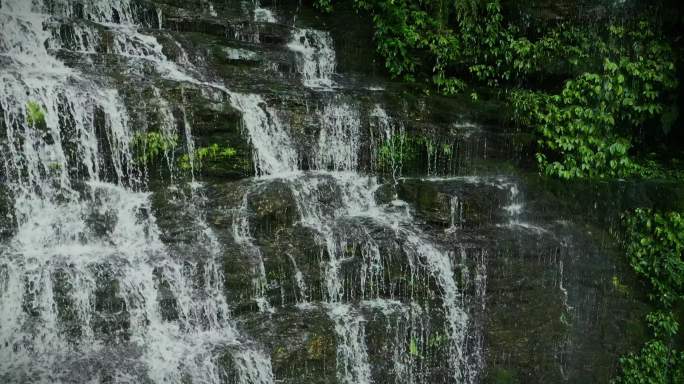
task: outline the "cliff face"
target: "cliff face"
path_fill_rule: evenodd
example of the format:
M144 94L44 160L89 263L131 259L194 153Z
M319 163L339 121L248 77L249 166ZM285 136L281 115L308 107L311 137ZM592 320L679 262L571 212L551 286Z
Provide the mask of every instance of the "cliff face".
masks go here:
M634 206L672 207L684 204L684 190L665 183L557 183L541 179L529 167L533 138L506 124L499 106L419 94L384 77L366 20L345 7L333 16L322 17L295 1L266 2L189 0L43 1L1 0L0 17L6 32L0 36L0 65L2 69L0 203L0 378L3 382L192 383L516 383L607 382L616 370L618 356L637 347L646 331L640 321L648 308L624 263L612 232L621 211ZM38 125L28 109L35 102L46 116Z

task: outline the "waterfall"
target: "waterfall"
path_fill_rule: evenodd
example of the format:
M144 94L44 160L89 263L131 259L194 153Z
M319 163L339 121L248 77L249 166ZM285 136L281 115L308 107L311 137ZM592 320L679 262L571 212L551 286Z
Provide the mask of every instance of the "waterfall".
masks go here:
M445 331L449 340L449 368L455 382L472 382L476 376L468 362L466 352L468 316L464 308L464 298L455 280L450 253L441 250L417 227L405 203L397 200L386 206L377 203L375 195L380 186L375 177L358 174L358 156L360 133L360 117L353 107L334 98L319 114L321 129L316 149L316 171L304 173L298 172L297 149L289 138L287 127L271 113L264 117L264 108L255 108L255 102L237 101L244 113L243 121L252 141L261 172L268 178L281 180L288 183L298 205L301 223L316 232L317 240L328 256L324 269L328 314L334 323L337 336L338 378L339 382L364 384L373 382L368 365L368 357L363 341L365 318L352 305L347 295L340 270L349 257L347 250L350 243L361 242L363 259L369 262L370 268L364 269L363 280L382 278L382 265L378 260L378 246L367 230L350 232L346 224L348 219L363 218L393 232L411 261L417 275L422 267L438 282L442 292L442 306L447 322ZM321 204L323 190L331 187L340 192L338 206L332 211ZM334 57L314 58L305 55L304 60L334 61ZM312 63L303 63L304 68L314 67ZM303 72L305 82L310 72ZM378 298L371 293L369 299Z
M325 106L319 117L322 127L319 138L316 165L318 169L347 170L353 170L356 166L358 162L358 149L360 145L361 138L359 113L354 107L334 99L331 103Z
M259 0L254 0L255 4L254 15L254 20L257 22L274 23L278 22L273 12L269 9L261 7Z
M102 379L117 382L191 382L220 383L226 374L218 364L224 353L230 354L240 384L273 384L270 361L241 334L231 322L229 306L224 298L222 268L217 263L221 248L199 211L194 213L198 247L209 255L203 262L189 262L162 243L142 173L131 151L133 134L128 112L116 90L95 82L55 58L50 50L68 47L45 27L51 20L41 1L8 0L3 2L0 14L4 32L0 39L0 54L7 65L0 74L3 139L1 158L2 172L14 197L13 220L16 226L14 237L0 251L0 379L4 382L64 382L74 373L85 381ZM142 34L131 1L90 1L79 10L83 17L113 30L112 53L142 64L151 64L160 75L170 80L204 85L166 58L156 38ZM83 26L68 49L89 54L99 43L95 33ZM176 122L168 104L157 92L161 133L168 136L177 134ZM70 18L77 13L72 2L50 1L52 12ZM191 153L193 148L189 124L185 118L187 150ZM193 191L193 200L202 196Z
M332 78L336 69L336 61L332 38L329 33L311 29L297 29L293 34L287 47L297 55L297 70L302 76L304 85L308 87L315 88L329 89L335 86L335 82Z
M83 382L213 383L272 384L276 381L269 356L231 319L231 307L226 298L222 244L206 217L202 183L197 182L191 160L191 182L175 177L175 151L163 153L172 178L167 193L178 198L177 209L189 222L191 243L180 246L165 243L148 184L149 170L137 160L132 147L135 137L150 127L135 127L133 115L116 89L86 72L98 72L97 64L88 60L81 71L69 67L55 55L59 50L88 57L103 48L129 65L124 76L144 78L152 73L165 81L194 86L229 99L232 106L242 114L242 126L252 145L255 177L232 218L232 239L253 264L253 297L263 314L278 316L265 291L269 283L262 251L250 230L249 201L263 186L275 181L284 183L294 196L299 224L314 232L321 254L323 308L333 327L336 344L337 379L340 383L369 384L375 382L367 344L369 311L380 311L398 327L392 341L393 367L397 383L428 383L429 378L421 372L417 342L427 343L428 330L447 339L449 377L460 383L474 383L478 368L466 357L470 330L464 295L455 272L454 258L417 225L408 204L396 198L382 204L376 197L383 186L379 178L360 173L360 151L363 119L375 118L386 142L403 133L403 127L395 126L379 104L367 117L361 106L334 96L317 108L318 138L306 149L297 145L287 120L260 95L236 92L202 77L182 48L176 63L167 57L161 43L148 31L161 29L165 13L155 8L149 21L142 20L136 1L98 0L79 4L66 0L3 0L0 11L3 33L0 37L2 134L0 172L12 194L14 233L9 242L0 244L0 382L67 382L72 376ZM332 38L328 32L296 28L287 47L296 55L297 69L308 92L334 91L336 63ZM377 234L387 235L410 267L410 285L437 284L435 299L445 323L432 330L423 317L429 308L397 301L385 284L386 247ZM155 108L159 132L168 138L183 135L185 150L192 160L195 146L190 118L156 87L146 105ZM292 255L288 257L294 268L300 310L314 308L312 290ZM54 30L54 18L80 19L67 37ZM345 269L355 257L361 259L357 287L345 280ZM271 12L257 6L253 16L257 22L276 22ZM218 16L210 2L201 2L210 17ZM402 165L392 163L395 187ZM95 28L105 28L109 40L105 42ZM259 42L258 34L244 39ZM333 201L324 201L332 189ZM475 279L485 279L480 269ZM225 368L227 359L235 372ZM305 155L312 157L304 168Z

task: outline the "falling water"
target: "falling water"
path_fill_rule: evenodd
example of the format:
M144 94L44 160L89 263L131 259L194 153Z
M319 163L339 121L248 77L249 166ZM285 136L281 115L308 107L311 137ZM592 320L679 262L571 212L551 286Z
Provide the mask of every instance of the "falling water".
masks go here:
M329 89L335 86L333 78L336 68L336 61L332 38L329 33L311 29L296 29L287 47L297 55L297 68L302 77L305 86L313 88L318 88Z
M255 0L254 19L256 22L274 23L278 22L273 12L269 9L261 7L259 0Z
M278 178L288 183L298 205L301 223L315 231L320 245L327 252L328 260L323 264L330 319L335 323L338 345L338 380L347 383L370 383L372 379L368 369L368 355L362 343L365 319L350 304L351 297L347 297L340 271L348 256L347 251L349 243L362 243L362 257L369 262L370 268L363 271L363 279L378 279L382 274L378 245L368 231L350 233L346 226L347 220L358 218L366 219L395 233L416 270L423 267L441 286L443 308L447 322L445 330L449 339L449 367L455 380L459 382L472 382L476 376L467 362L466 350L468 317L464 309L464 299L455 279L450 255L436 247L413 223L413 219L404 202L396 200L388 206L377 204L375 194L380 186L374 177L364 176L358 173L359 114L352 106L333 99L332 103L324 108L320 116L321 130L315 151L318 170L304 174L298 171L297 151L289 138L287 129L279 119L263 118L266 109L242 106L241 110L254 112L243 117L246 129L250 135L261 172L270 178ZM339 191L339 206L332 210L322 205L321 193L331 187Z
M4 32L0 39L0 55L8 64L0 75L3 93L0 98L5 139L2 148L3 173L14 197L15 234L0 256L0 379L11 382L59 382L74 374L84 381L221 383L234 373L226 372L221 361L227 354L234 365L238 384L274 384L270 360L234 325L224 294L222 246L203 216L201 186L193 181L182 205L192 219L193 251L207 256L200 261L163 242L145 181L146 169L137 162L131 147L135 135L145 128L132 129L132 118L116 90L95 82L54 57L56 49L92 55L103 43L91 24L77 25L69 41L44 27L52 21L39 1L5 0L0 11ZM230 91L224 85L204 81L183 54L177 63L167 58L158 40L140 30L162 27L163 13L155 9L153 22L143 23L129 0L87 2L79 11L71 1L51 1L53 12L60 17L76 18L79 13L91 23L104 27L113 35L107 51L130 63L131 76L145 76L150 68L162 79L210 89L226 96L242 116L244 128L252 144L256 177L233 221L233 238L254 263L254 297L264 312L274 312L263 291L267 281L262 253L249 230L248 204L251 192L276 179L286 182L296 201L300 224L314 231L322 252L326 312L334 326L337 343L337 379L343 383L369 384L374 381L368 352L365 309L382 305L386 314L397 313L406 330L428 328L415 325L423 310L416 304L386 304L382 245L373 229L390 233L410 264L412 278L425 273L438 284L448 343L450 376L457 382L473 382L476 375L466 356L469 317L465 310L464 296L454 275L453 256L438 245L416 225L407 203L396 199L388 203L379 203L376 196L381 186L377 178L359 173L362 109L335 97L318 109L319 129L310 171L302 171L302 154L293 141L288 123L261 96ZM305 87L328 90L334 87L335 54L329 33L297 28L288 47L295 53ZM405 330L394 339L395 373L402 383L427 382L413 370L413 332ZM180 134L179 120L159 90L153 92L161 133L170 138ZM358 297L342 278L342 269L358 250L363 260ZM397 135L380 106L372 114L381 124L385 141ZM185 110L180 111L187 154L193 156L194 140ZM301 304L309 301L308 288L293 258ZM321 203L325 189L338 190L334 207ZM271 14L258 7L255 16L258 21L276 22ZM174 168L174 153L165 153L167 167ZM32 116L37 108L43 112L45 122ZM207 3L209 15L216 16L211 3Z
M226 374L218 363L222 352L231 354L240 384L268 384L273 382L269 360L243 337L230 322L228 305L224 299L221 267L215 263L221 248L199 214L195 223L200 245L210 256L205 262L188 264L162 243L141 173L130 148L133 136L127 111L116 91L95 83L56 59L46 47L64 49L66 44L45 28L50 19L38 1L4 0L0 14L4 29L0 44L7 67L1 72L3 92L0 101L6 138L2 150L3 171L14 197L15 235L0 255L0 305L0 373L4 382L60 382L75 373L85 381L109 378L116 382L196 382L219 383ZM114 33L113 53L140 63L151 63L161 76L178 81L197 82L166 58L155 38L141 34L130 2L121 0L88 2L81 10L90 21L109 27ZM69 49L88 54L99 44L96 33L79 29ZM167 103L157 94L161 133L168 136L177 134L176 122ZM76 14L71 2L50 2L56 13L68 17ZM187 137L188 151L192 152L192 137ZM186 135L191 135L186 118Z
M354 170L358 162L358 149L360 145L361 136L360 129L360 116L358 110L351 105L335 100L333 100L330 104L326 105L320 114L319 118L322 125L322 129L319 138L316 165L318 169L328 169L341 171L348 170Z

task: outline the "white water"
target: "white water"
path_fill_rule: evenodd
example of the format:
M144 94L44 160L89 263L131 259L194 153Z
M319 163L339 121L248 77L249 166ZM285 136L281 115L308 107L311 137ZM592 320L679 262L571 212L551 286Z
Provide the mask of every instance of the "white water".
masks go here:
M277 23L277 19L272 11L269 9L261 7L260 0L254 0L255 5L254 12L254 20L258 22L271 23Z
M22 0L4 1L0 13L6 33L0 38L3 57L10 59L9 70L0 74L4 93L0 97L7 133L8 148L1 159L16 201L14 212L18 226L10 248L0 254L0 325L0 372L11 372L8 381L30 376L40 382L62 381L59 368L115 354L111 376L118 382L141 382L145 377L156 383L185 381L218 383L222 381L221 353L229 353L236 367L240 384L269 384L274 382L269 359L233 326L222 291L224 280L220 263L221 248L195 204L190 206L197 230L197 247L211 256L204 264L186 260L163 244L140 169L134 164L130 143L134 133L119 95L65 66L45 49L43 42L54 41L53 48L64 47L42 28L49 18ZM300 156L286 126L260 96L231 92L221 85L199 80L186 59L183 69L166 57L156 39L141 32L128 0L90 2L84 9L90 20L112 29L114 36L112 52L142 66L134 69L141 73L148 64L164 79L210 87L229 95L232 104L243 113L244 128L254 146L254 165L259 176L285 179L296 198L302 224L314 230L328 257L323 266L326 277L326 309L336 331L338 378L341 383L373 383L365 340L367 319L351 302L354 294L341 278L342 269L352 256L347 250L359 246L362 259L360 299L377 300L381 293L383 270L381 249L363 220L393 233L406 252L416 275L425 269L440 285L450 352L449 367L456 382L471 382L472 372L464 355L468 321L461 292L454 277L451 256L432 242L416 225L404 201L378 205L375 195L380 186L375 178L358 174L361 116L355 106L336 100L320 109L321 130L315 151L315 172L300 172ZM315 89L334 87L335 57L330 36L321 31L297 30L289 47L297 53L304 84ZM108 342L94 324L109 313L96 309L103 278L100 269L108 270L120 304L118 313L128 318L129 326L119 330L121 350L109 351ZM273 310L264 295L266 277L262 257L249 232L246 215L239 212L234 223L234 238L255 256L255 296L263 311ZM69 282L66 293L81 329L77 347L61 330L54 275L66 268ZM45 133L28 124L25 117L28 101L40 103L46 114ZM172 135L179 131L169 105L157 94L163 134ZM84 30L76 41L76 51L90 54L99 43L97 35ZM332 208L320 204L323 188L339 189L339 206ZM406 348L397 337L394 353L403 359L394 366L397 373L407 372ZM162 286L170 292L176 314L171 320L160 304ZM102 148L93 116L102 110L107 148ZM74 123L68 138L58 117L64 104ZM124 358L131 349L140 355L141 368ZM185 119L187 152L194 150L189 122ZM303 304L307 301L306 286L300 274L298 282ZM93 227L91 217L110 223L104 228ZM69 2L60 3L64 15L74 14ZM346 220L354 222L355 231L347 233ZM202 198L194 187L190 199ZM77 161L78 175L69 174ZM403 382L415 382L410 373ZM246 211L248 194L240 211Z
M85 381L96 380L98 374L78 361L93 361L108 367L104 370L116 382L180 383L189 380L206 383L222 383L221 353L231 354L240 384L273 384L269 359L249 343L231 324L228 306L223 296L222 268L215 263L221 255L220 246L198 211L194 216L198 242L196 251L203 249L210 257L201 264L185 262L162 243L148 195L142 188L144 184L130 148L133 135L127 112L116 91L95 83L59 61L44 47L66 48L52 33L42 27L51 21L39 1L4 0L0 11L3 33L0 38L0 56L9 63L0 74L2 116L6 130L2 155L3 172L15 200L13 216L17 226L15 236L0 253L0 379L11 382L59 382L70 379L69 366ZM99 1L84 4L85 17L114 31L113 53L139 63L150 63L162 77L201 84L165 57L156 39L139 32L133 9L127 0ZM78 29L71 50L90 54L100 41L93 30ZM167 103L157 94L161 131L165 136L177 134L176 122ZM27 110L34 103L45 113L44 128L29 123ZM169 319L159 300L163 299L162 286L170 293L174 315ZM58 15L73 16L73 3L57 1L53 4ZM115 308L102 307L101 289L115 289L106 296L116 300ZM61 328L68 319L78 326L77 340ZM114 350L100 324L116 327ZM187 151L192 152L191 130L185 118ZM66 285L58 285L57 276L65 276ZM97 112L105 117L98 124L95 119ZM125 359L133 351L140 359ZM193 191L192 200L202 197ZM68 118L66 123L59 120L60 115Z
M371 138L372 144L371 152L373 157L370 162L375 170L388 165L391 167L392 177L396 186L403 169L403 147L405 139L405 127L401 122L391 118L381 105L375 105L370 114L372 127L371 134L374 136ZM380 152L381 159L376 158Z
M522 219L524 208L523 200L518 185L514 183L499 181L498 187L500 188L509 190L509 201L507 205L503 207L507 214L509 220L507 226L511 228L517 228L530 231L539 234L548 232L547 230L534 224L527 222Z
M338 378L340 383L347 384L362 384L371 382L371 375L366 346L365 341L364 319L359 314L353 313L353 309L348 305L342 304L333 304L329 310L329 315L334 322L338 345L337 350L337 358Z
M249 201L250 191L244 194L243 202L239 210L234 219L233 226L233 236L237 244L242 247L244 251L248 253L255 264L253 268L254 272L253 287L255 295L255 300L261 312L274 312L265 295L266 287L268 283L262 254L260 248L255 244L250 231L249 223L247 214ZM258 189L260 185L256 184L254 187Z
M405 203L396 200L389 205L379 205L374 195L380 186L375 178L358 174L358 143L360 119L352 107L343 103L336 103L326 107L320 115L322 126L316 151L319 171L303 173L297 172L296 151L287 137L287 128L277 128L263 123L261 119L245 119L246 128L260 160L260 170L282 170L274 173L267 172L268 179L277 179L288 183L298 205L301 223L315 231L320 246L325 249L328 259L323 265L328 305L328 314L334 322L337 335L338 378L341 382L365 384L373 382L368 366L368 355L362 342L365 320L357 311L350 307L350 287L346 287L341 276L342 267L353 257L354 244L360 244L364 267L360 276L363 282L362 298L375 299L380 292L365 292L365 281L375 280L376 284L382 278L382 263L378 245L363 224L360 230L351 231L347 224L351 220L371 220L373 224L394 232L408 256L415 274L424 269L437 281L441 289L443 308L447 322L445 331L449 340L449 365L453 378L458 382L472 382L476 376L468 363L466 353L468 317L464 309L464 300L455 279L450 255L437 247L413 224L414 220ZM331 188L339 192L335 209L322 204L323 194ZM277 154L288 148L290 163L282 163L283 156ZM265 134L263 130L274 130L276 135Z
M327 32L310 29L297 29L293 34L287 47L297 55L297 70L301 74L304 85L313 88L330 89L336 86L333 78L336 68L336 60L332 37Z
M331 103L325 106L319 115L319 119L321 126L317 150L316 167L323 170L328 169L340 171L353 170L356 168L358 161L358 151L360 144L361 137L360 126L360 116L359 112L355 107L335 99Z

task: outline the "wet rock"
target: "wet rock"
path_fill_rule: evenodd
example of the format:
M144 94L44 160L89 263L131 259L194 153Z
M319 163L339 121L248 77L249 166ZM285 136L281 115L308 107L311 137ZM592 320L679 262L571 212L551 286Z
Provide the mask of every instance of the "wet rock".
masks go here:
M277 232L285 228L292 227L299 218L298 207L291 190L286 182L271 182L259 187L258 190L252 193L248 197L248 208L253 215L249 219L251 232L258 241L266 241L275 236Z
M326 297L324 274L322 262L327 258L324 245L319 243L314 230L301 225L296 225L280 230L274 234L273 240L262 243L262 251L268 286L268 299L272 306L292 305L308 301L316 302L321 301Z
M447 227L453 226L459 228L482 228L487 226L506 223L509 219L505 207L516 203L512 198L509 187L505 182L485 178L481 179L464 177L450 182L445 182L414 179L405 179L398 184L397 193L399 198L409 202L416 213L417 217L432 225Z
M122 297L120 284L119 280L105 263L97 266L93 266L94 272L97 279L97 286L94 293L94 311L92 315L91 324L92 329L96 336L109 344L116 344L130 340L129 339L130 318L126 301Z
M416 303L405 303L388 300L372 300L363 302L363 311L366 322L365 327L369 357L375 382L385 384L393 383L399 380L408 380L416 382L447 383L451 380L445 363L449 358L449 351L444 320L440 307L422 307Z
M245 330L256 338L258 342L270 351L274 374L277 381L290 384L305 382L315 384L336 383L336 355L337 347L333 324L323 308L317 307L302 309L291 307L278 310L277 314L272 315L264 314L251 316L247 319L243 319L241 323Z
M14 217L14 200L8 189L4 185L4 181L7 177L0 172L0 197L0 243L11 238L11 236L15 233L16 227L16 221Z
M56 269L52 276L53 294L59 320L62 331L66 339L76 344L83 333L82 326L80 323L82 319L79 317L77 303L73 300L74 290L72 282L73 278L69 267Z

